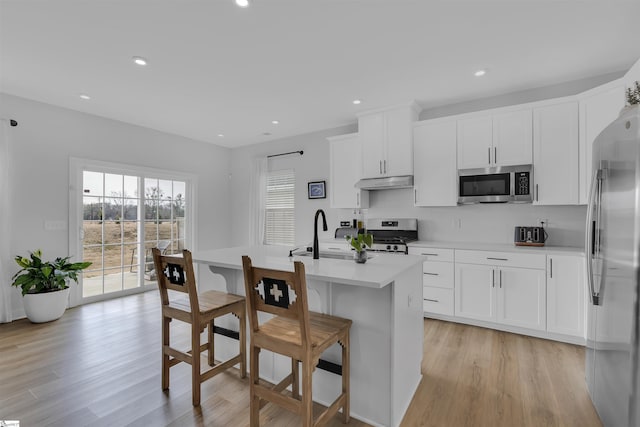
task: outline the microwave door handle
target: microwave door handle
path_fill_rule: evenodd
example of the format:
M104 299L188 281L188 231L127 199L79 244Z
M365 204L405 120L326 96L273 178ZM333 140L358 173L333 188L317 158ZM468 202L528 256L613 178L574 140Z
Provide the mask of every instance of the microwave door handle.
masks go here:
M593 265L593 259L596 254L594 236L597 225L593 217L594 206L596 199L596 193L599 192L598 186L600 171L599 169L594 172L588 199L588 204L586 222L585 245L587 281L591 301L593 305L600 305L599 297L594 290Z

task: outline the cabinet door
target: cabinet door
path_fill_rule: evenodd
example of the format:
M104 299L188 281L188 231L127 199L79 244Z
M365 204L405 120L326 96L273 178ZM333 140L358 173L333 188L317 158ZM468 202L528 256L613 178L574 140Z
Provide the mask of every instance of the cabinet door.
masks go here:
M413 114L410 107L391 110L384 113L386 131L385 140L386 144L385 149L385 155L383 158L383 175L388 176L413 175Z
M532 110L528 109L519 111L510 112L493 116L493 163L498 166L532 164Z
M364 208L368 207L368 191L357 189L353 186L360 179L361 173L361 149L358 134L352 134L333 138L329 138L330 142L330 181L329 185L331 208Z
M584 288L584 257L580 256L560 255L548 255L547 260L547 331L584 338L585 333L584 324L585 303L586 304Z
M455 266L455 315L457 316L488 321L495 321L495 296L494 269L490 266L456 263Z
M531 269L496 267L497 297L497 320L504 324L532 329L545 330L546 324L546 292L545 271Z
M362 163L362 178L377 178L383 176L382 169L382 164L385 153L384 148L385 120L383 114L370 114L359 117L359 135L361 143Z
M492 120L491 116L462 119L457 121L457 168L459 169L488 167L492 162L492 142L493 136Z
M533 178L534 186L534 204L543 205L566 205L577 204L579 196L578 181L579 177L578 164L578 107L577 102L568 102L534 109L534 174Z
M428 123L414 127L414 206L457 206L457 198L456 147L456 121Z
M615 85L609 89L593 95L580 101L579 110L580 108L580 195L579 204L587 204L587 200L590 189L592 177L592 149L594 140L605 127L615 120L618 116L620 111L625 106L624 87L621 81L619 84Z

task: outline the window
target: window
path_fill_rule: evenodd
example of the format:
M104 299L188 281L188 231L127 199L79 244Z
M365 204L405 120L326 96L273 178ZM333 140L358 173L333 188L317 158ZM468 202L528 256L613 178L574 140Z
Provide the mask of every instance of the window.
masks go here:
M265 206L265 243L277 245L294 245L295 239L295 223L294 219L295 207L295 174L294 170L281 170L269 172L267 178L267 186Z

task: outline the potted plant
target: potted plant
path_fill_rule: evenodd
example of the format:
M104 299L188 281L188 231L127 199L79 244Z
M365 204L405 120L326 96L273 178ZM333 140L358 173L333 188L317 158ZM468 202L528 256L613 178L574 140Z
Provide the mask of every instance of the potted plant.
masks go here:
M68 279L74 280L77 284L78 272L90 266L92 262L81 262L73 263L69 262L70 257L57 258L53 261L43 261L40 249L30 253L30 257L15 256L15 261L22 268L12 278L12 286L21 287L24 300L25 312L29 320L34 323L40 323L55 320L61 317L67 306L69 292Z
M362 233L357 235L357 237L350 236L346 236L346 239L351 245L355 250L354 257L355 262L360 263L365 263L367 259L366 248L371 248L373 244L373 235L366 233Z
M640 103L640 82L635 80L633 89L630 87L626 89L626 106L622 109L621 114L625 113L630 110L637 107Z

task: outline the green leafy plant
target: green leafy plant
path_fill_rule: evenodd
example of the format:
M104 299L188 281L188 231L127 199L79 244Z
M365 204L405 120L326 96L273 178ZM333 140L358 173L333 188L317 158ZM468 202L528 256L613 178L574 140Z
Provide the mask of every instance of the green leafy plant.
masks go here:
M634 84L635 88L627 88L626 95L626 99L628 107L629 106L640 104L640 82L636 81Z
M371 248L373 244L373 235L365 233L363 234L358 234L357 237L347 236L346 235L346 239L357 252L361 252L367 248Z
M31 253L29 258L18 255L15 258L16 263L23 268L12 277L13 282L11 286L20 287L22 290L22 295L51 292L68 288L67 282L69 278L77 283L78 279L78 272L90 266L92 262L83 262L71 263L68 261L70 257L61 258L57 257L54 262L41 260L42 254L41 250L37 250Z

